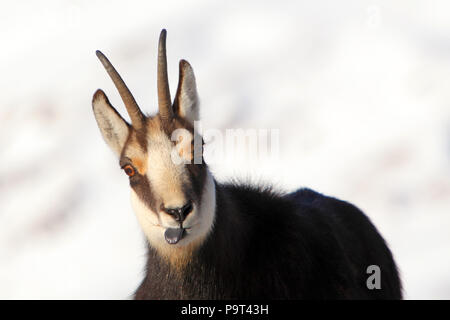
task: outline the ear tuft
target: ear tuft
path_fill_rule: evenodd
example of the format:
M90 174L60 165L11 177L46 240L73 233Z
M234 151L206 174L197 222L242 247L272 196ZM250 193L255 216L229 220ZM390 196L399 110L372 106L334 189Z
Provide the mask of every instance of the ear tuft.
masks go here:
M97 89L93 97L92 102L93 108L96 101L97 103L100 100L104 101L108 103L109 103L108 99L105 93L101 89Z
M92 100L92 105L94 114L99 128L105 141L118 157L119 156L126 142L129 131L129 125L120 115L110 103L106 95L102 90L98 89L95 93Z
M199 120L199 101L197 91L195 76L192 68L190 64L185 60L180 60L179 67L179 80L177 92L174 101L173 107L174 113L183 118L184 118L193 124L194 121Z

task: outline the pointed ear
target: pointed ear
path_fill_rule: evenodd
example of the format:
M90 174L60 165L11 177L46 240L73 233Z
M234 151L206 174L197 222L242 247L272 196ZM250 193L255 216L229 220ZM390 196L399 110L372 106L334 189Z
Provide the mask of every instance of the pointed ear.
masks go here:
M99 89L95 93L93 97L92 104L95 117L99 128L104 139L109 146L115 153L119 157L128 137L129 129L129 125L120 115L110 103L107 97L103 91Z
M187 120L193 125L195 121L199 120L199 102L197 92L195 77L192 68L188 62L184 60L181 60L179 66L179 80L177 92L174 100L173 109L174 113L183 118Z

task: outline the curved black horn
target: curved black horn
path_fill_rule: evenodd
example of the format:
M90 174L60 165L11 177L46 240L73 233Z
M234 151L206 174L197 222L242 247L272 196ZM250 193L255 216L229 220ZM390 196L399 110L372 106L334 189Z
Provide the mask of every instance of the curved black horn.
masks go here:
M157 80L158 101L159 111L160 116L164 119L168 119L172 117L173 113L171 105L171 100L168 79L167 69L166 46L166 35L167 33L165 29L163 29L160 34L158 50Z
M124 103L131 120L133 126L137 129L142 127L145 117L139 108L133 96L128 88L119 74L104 54L97 50L96 54L99 59L108 73L117 89Z

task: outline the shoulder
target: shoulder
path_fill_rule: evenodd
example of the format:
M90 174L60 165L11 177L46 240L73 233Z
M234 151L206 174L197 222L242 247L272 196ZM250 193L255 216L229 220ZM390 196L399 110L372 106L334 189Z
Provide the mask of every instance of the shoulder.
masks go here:
M226 183L222 183L218 187L227 197L231 198L233 203L242 209L246 212L251 212L256 211L260 212L277 211L290 205L292 201L286 198L286 192L275 188L271 184L263 183L253 183L245 181L233 180Z

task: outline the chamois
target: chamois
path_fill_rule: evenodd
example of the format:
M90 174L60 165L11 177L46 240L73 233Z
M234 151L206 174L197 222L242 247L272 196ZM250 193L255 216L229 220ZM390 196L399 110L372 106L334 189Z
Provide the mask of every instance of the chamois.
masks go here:
M134 295L134 299L402 299L402 291L398 271L392 255L384 240L367 216L352 204L306 189L301 189L289 194L278 192L267 186L256 186L245 183L220 183L215 180L204 161L200 147L200 161L195 161L194 139L198 134L194 129L194 121L199 120L199 104L194 74L189 62L180 60L178 88L172 104L168 83L166 51L166 31L162 30L159 38L157 72L158 113L152 117L144 115L123 80L109 61L100 51L96 53L117 88L129 114L131 123L126 122L111 104L103 91L97 90L93 98L93 110L98 126L105 141L118 157L120 166L129 177L132 207L146 237L148 252L145 277ZM378 288L369 288L367 267L375 265L381 270ZM182 130L183 136L173 140L175 130ZM173 150L182 162L173 161Z

